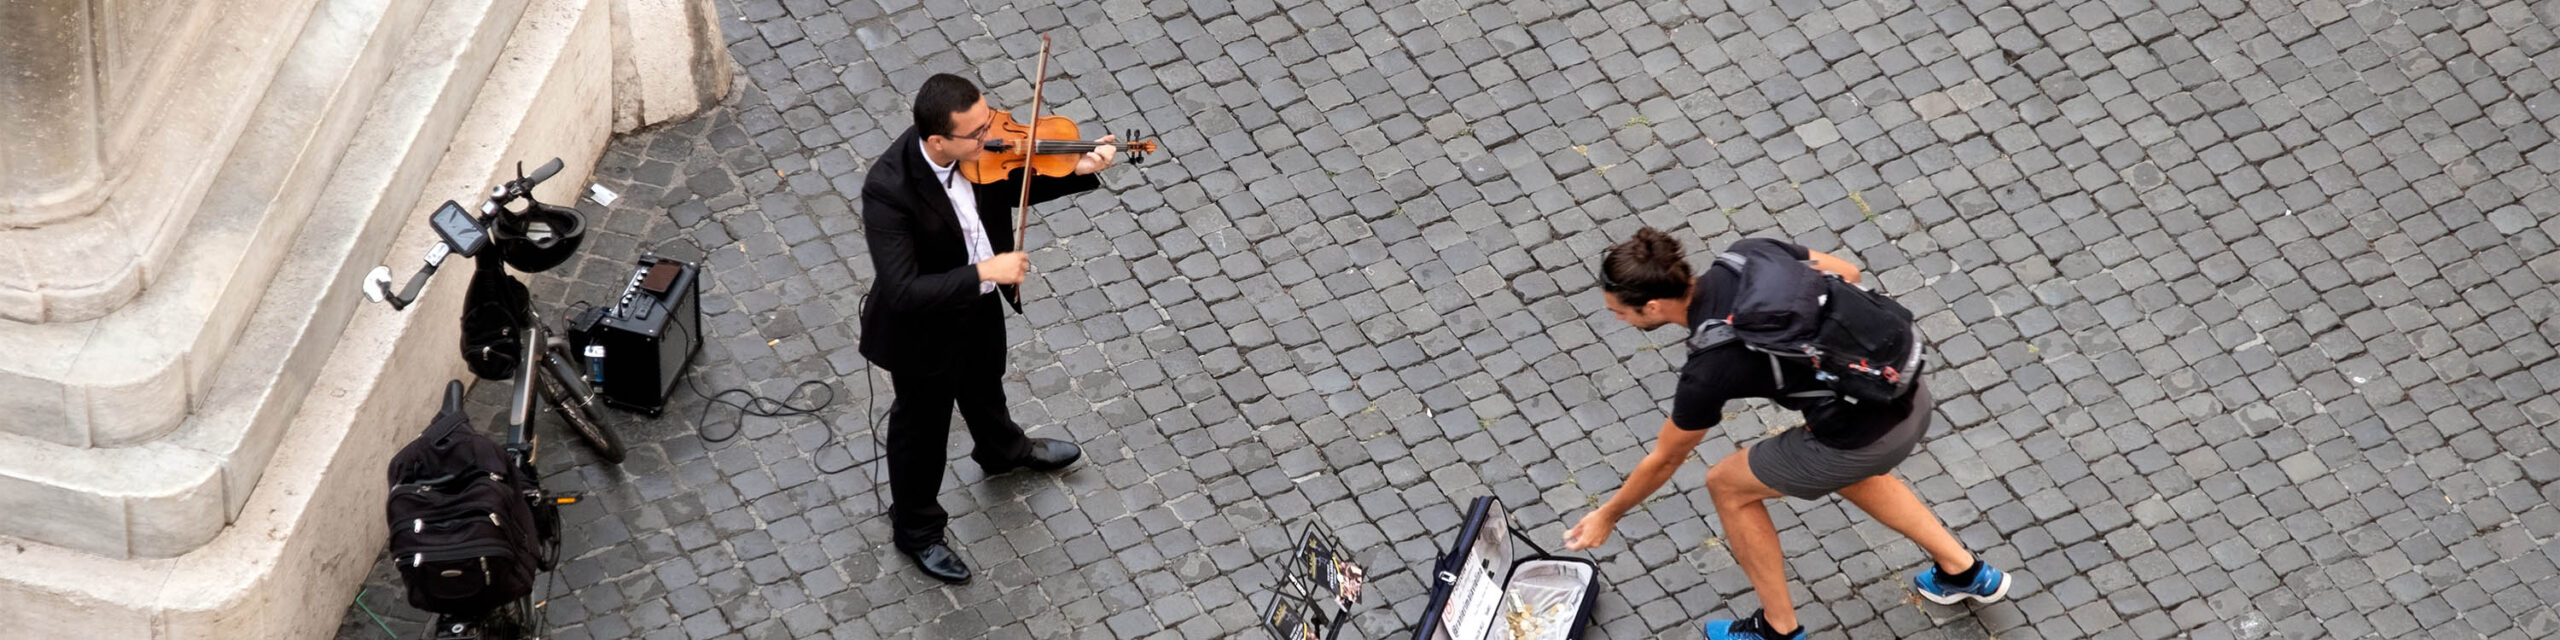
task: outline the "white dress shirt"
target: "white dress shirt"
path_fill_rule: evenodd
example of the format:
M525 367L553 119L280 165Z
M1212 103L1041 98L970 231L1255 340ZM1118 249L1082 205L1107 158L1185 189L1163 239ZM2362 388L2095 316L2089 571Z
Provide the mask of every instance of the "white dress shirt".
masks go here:
M944 187L963 232L970 264L974 265L992 258L992 247L980 217L974 192L974 184L956 176L956 165L942 165L934 163L928 150L924 158ZM981 294L994 292L997 288L994 282L980 281Z

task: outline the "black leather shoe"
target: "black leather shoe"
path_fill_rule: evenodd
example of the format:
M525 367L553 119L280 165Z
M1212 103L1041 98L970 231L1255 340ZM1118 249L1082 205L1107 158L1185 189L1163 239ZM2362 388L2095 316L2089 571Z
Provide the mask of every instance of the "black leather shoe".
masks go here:
M936 543L919 551L903 552L922 570L932 578L951 584L967 584L972 578L972 572L963 560L944 543Z
M980 462L985 475L992 476L1024 468L1040 471L1054 471L1067 467L1081 458L1081 449L1075 444L1061 440L1042 438L1030 438L1025 455L1015 460L1006 462Z

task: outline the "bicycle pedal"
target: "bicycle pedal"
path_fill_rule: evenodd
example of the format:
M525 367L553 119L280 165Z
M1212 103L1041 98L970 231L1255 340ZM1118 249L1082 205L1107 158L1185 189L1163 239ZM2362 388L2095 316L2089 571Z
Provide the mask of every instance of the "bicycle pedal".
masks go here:
M583 494L570 493L568 494L553 494L547 497L556 505L567 505L579 503L583 498Z

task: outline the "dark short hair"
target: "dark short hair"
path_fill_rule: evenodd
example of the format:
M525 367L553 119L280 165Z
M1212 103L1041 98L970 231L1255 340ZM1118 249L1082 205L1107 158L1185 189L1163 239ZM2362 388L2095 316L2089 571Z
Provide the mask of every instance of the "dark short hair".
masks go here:
M929 77L918 90L912 108L914 123L920 136L953 136L953 114L971 108L981 97L981 92L973 83L961 77L946 73L938 73Z
M1600 269L1600 286L1628 306L1640 306L1652 300L1677 298L1687 295L1694 279L1693 272L1685 257L1681 243L1670 235L1651 227L1643 227L1627 240L1610 247L1604 255Z

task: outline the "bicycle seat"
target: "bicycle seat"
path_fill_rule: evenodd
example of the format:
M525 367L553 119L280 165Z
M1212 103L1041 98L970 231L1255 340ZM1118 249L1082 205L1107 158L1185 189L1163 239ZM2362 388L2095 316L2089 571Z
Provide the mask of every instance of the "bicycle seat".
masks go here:
M442 405L438 415L443 415L460 413L463 409L463 402L464 386L460 380L449 380L446 388Z

